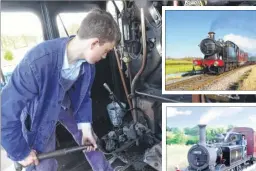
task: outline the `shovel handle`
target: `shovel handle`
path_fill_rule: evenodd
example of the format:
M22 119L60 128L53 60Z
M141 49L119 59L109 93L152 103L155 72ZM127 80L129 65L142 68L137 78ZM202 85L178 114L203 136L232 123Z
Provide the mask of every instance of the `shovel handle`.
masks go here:
M23 167L20 163L16 162L14 162L15 171L22 171Z
M80 146L74 147L58 150L51 152L39 154L37 156L38 160L48 159L50 158L54 158L56 157L65 155L71 153L78 151L80 151L84 150L88 147L90 146L86 145L84 146ZM14 163L15 169L17 171L22 171L23 167L20 163L16 162Z

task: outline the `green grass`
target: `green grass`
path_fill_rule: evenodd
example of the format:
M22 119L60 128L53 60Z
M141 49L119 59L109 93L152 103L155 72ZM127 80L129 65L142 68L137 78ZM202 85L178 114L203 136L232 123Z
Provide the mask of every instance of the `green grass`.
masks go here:
M184 60L172 60L168 59L167 61L166 59L165 69L166 67L165 71L166 69L166 74L173 74L178 73L191 71L193 70L193 66L192 61ZM199 66L195 67L195 70L201 70L201 67L197 67Z
M179 60L171 59L167 59L166 61L166 65L173 64L192 64L192 61L186 60Z
M192 146L178 145L167 145L166 154L167 152L167 168L165 168L169 171L175 171L175 168L177 165L180 169L184 169L188 166L187 155L188 152L191 147Z
M177 64L171 65L173 64L168 64L167 66L166 64L166 68L165 71L166 69L166 74L172 74L191 71L193 70L193 65L191 64ZM201 70L201 67L196 66L195 69L196 70Z

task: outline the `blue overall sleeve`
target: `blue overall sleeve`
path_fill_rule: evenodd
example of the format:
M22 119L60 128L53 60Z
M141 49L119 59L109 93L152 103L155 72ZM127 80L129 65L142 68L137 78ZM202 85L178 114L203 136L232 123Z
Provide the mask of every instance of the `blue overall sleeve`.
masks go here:
M91 123L92 121L92 101L90 97L91 96L86 95L80 107L75 116L76 122L79 123L89 123L87 122Z
M35 76L35 68L26 61L26 59L23 59L13 72L13 73L7 85L3 88L1 96L2 105L1 110L2 114L1 127L1 143L3 147L7 152L8 156L14 161L20 161L27 157L30 153L30 149L22 133L22 124L20 119L21 113L27 102L33 99L38 93L38 83Z

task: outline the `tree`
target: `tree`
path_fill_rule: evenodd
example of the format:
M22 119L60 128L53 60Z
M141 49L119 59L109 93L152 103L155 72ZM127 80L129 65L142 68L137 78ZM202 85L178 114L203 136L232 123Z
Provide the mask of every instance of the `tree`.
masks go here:
M196 126L192 128L185 127L187 128L184 128L184 131L186 135L197 136L198 136L199 132L199 128Z
M175 144L184 144L186 142L186 138L183 132L182 131L178 131L180 132L176 133L172 140L172 143Z
M228 129L231 129L235 127L232 125L228 125Z
M175 128L171 128L171 132L172 132L176 134L180 133L182 131L178 128L174 127Z
M4 55L4 59L8 61L12 61L14 57L13 58L13 54L10 50L6 50Z
M199 140L198 136L191 136L191 138L190 136L186 142L186 145L191 145L195 144L199 142Z
M166 131L169 131L170 133L171 130L172 129L167 126Z

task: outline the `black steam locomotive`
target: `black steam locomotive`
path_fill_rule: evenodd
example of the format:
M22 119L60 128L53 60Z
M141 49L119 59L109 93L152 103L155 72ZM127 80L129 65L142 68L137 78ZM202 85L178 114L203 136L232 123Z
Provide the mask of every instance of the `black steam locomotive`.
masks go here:
M239 128L235 131L231 131L226 134L224 139L219 139L220 141L212 144L206 143L206 128L205 130L206 125L199 125L200 139L199 143L191 147L189 151L187 156L189 165L186 169L186 171L239 171L243 169L243 167L253 164L253 155L247 153L248 149L247 150L247 145L242 145L242 138L244 131L247 131L251 128Z
M237 45L233 42L232 41L216 40L215 37L215 33L213 32L209 32L209 37L202 40L200 44L200 49L201 51L204 55L204 59L197 59L193 61L193 65L202 67L205 73L214 73L219 74L236 68L241 66L248 65L250 60L252 60L250 56L248 56L248 53L243 50Z

